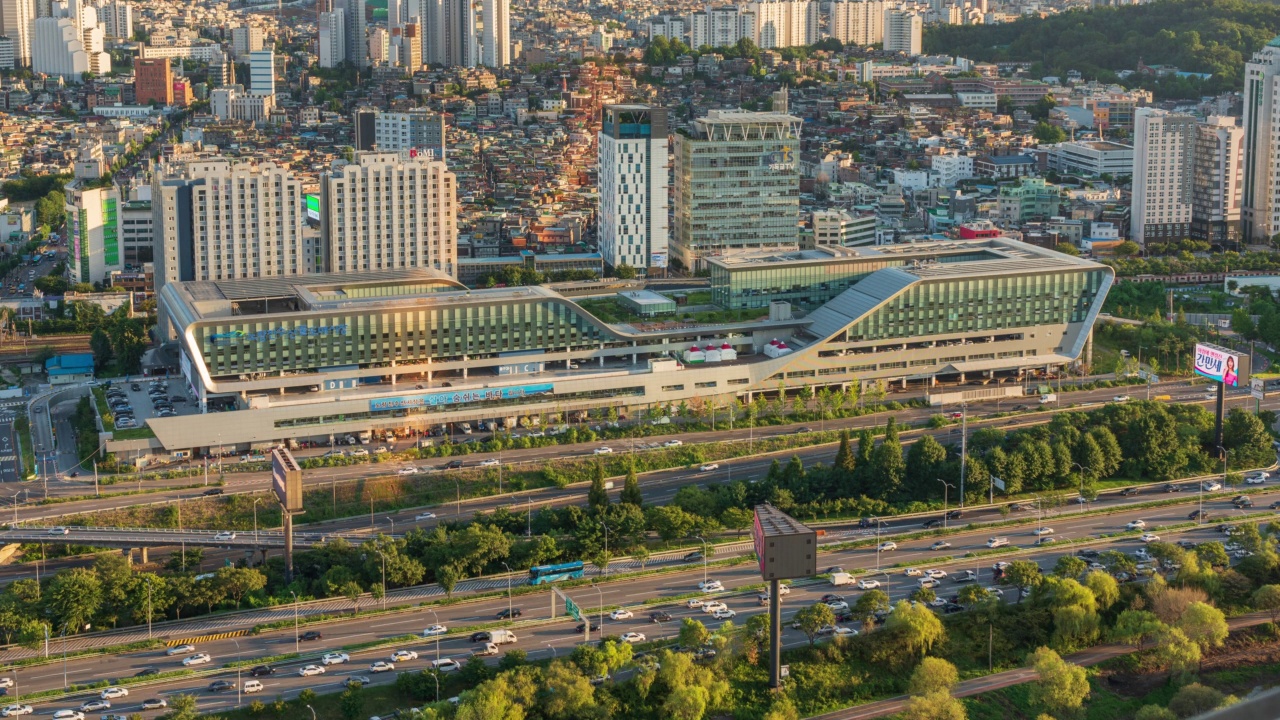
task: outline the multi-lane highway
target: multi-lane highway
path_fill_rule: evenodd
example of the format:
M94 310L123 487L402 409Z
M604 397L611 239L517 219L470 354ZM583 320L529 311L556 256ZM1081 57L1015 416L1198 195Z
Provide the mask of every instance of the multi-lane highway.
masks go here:
M436 622L455 628L492 622L510 604L524 611L520 625L512 627L520 639L515 645L536 659L561 654L583 640L570 619L551 620L551 595L549 590L509 599L498 597L389 615L374 616L314 626L324 638L301 644L304 660L278 665L278 674L263 678L264 696L292 696L307 686L319 692L334 691L351 675L368 676L375 682L394 682L394 673L370 675L367 670L370 661L387 659L393 649L414 650L421 658L396 665L398 671L417 672L437 655L436 639L420 639L379 650L353 654L349 664L330 667L324 676L304 679L295 674L302 663L315 661L320 653L353 644L417 633ZM967 568L977 572L980 585L995 588L990 566L997 558L963 559L964 553L986 549L986 540L997 531L980 529L947 536L952 548L931 550L936 537L900 541L897 551L877 554L872 547L822 553L819 567L838 566L851 571L866 569L896 601L916 588L917 580L892 563L947 570L953 576ZM641 632L651 640L674 637L683 618L696 617L714 629L721 622L680 602L662 607L672 618L662 623L650 623L648 600L696 591L705 569L695 564L682 571L570 589L567 593L599 620L594 608L627 607L635 613L632 619L614 620L603 614L604 633ZM1193 502L1164 508L1127 510L1103 516L1082 517L1052 513L1042 520L1058 538L1074 540L1122 531L1131 520L1144 519L1148 530L1168 539L1187 537L1198 542L1223 538L1214 525L1178 534L1161 528L1185 522ZM130 676L151 667L163 671L180 669L182 656L168 656L155 650L117 655L108 666L95 659L69 659L65 679L74 684ZM286 631L199 643L195 650L211 654L210 668L239 659L250 660L294 652L294 633ZM129 697L112 707L128 713L138 711L143 698L184 693L196 693L205 712L233 707L237 701L234 692L215 694L204 690L213 679L237 680L233 670L211 676L165 682L148 689L133 687ZM722 581L730 593L718 598L736 613L736 624L762 610L753 591L734 595L731 591L760 583L758 573L751 564L706 569L707 576ZM852 604L860 592L854 585L834 589L823 581L799 582L784 603L784 617L834 591ZM63 687L63 665L58 663L19 670L17 680L21 694ZM1015 545L1033 549L1037 538L1034 513L1028 513L1029 525L998 530ZM467 637L447 636L439 640L439 656L464 660L473 647ZM1050 545L1034 549L1034 557L1046 571L1067 551ZM1217 517L1237 513L1225 498L1204 503ZM77 706L87 693L68 700L45 703L40 711ZM1141 544L1136 538L1099 542L1130 552ZM947 577L939 591L940 596L952 595L962 586ZM783 641L792 646L808 641L799 633L788 628ZM1280 488L1255 497L1260 506L1280 498ZM55 636L50 655L56 657L61 647ZM1005 589L1006 600L1015 592Z

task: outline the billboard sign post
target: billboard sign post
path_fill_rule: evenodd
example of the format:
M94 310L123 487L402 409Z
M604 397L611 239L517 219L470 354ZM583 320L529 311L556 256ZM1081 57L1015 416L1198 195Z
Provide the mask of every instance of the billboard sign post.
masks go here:
M288 449L275 448L271 451L272 465L272 488L282 508L285 542L285 566L286 581L291 582L293 577L293 528L292 517L303 512L302 476L300 467Z
M781 687L782 674L781 655L780 592L779 583L780 579L809 577L817 573L817 533L766 502L755 507L752 537L762 578L769 582L770 632L770 687L774 689Z
M1195 347L1194 362L1194 370L1196 374L1229 387L1241 387L1249 378L1249 356L1228 348L1206 343L1197 343Z

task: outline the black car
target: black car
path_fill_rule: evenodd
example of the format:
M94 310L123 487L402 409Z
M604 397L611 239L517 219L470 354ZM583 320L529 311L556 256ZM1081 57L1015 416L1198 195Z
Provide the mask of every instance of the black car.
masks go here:
M588 624L584 622L577 625L574 632L581 633L585 633ZM594 622L590 623L591 631L599 631L599 624Z
M1201 510L1194 510L1186 517L1190 520L1204 519L1208 519L1208 512Z
M823 603L829 603L843 601L846 599L843 595L833 594L826 594L822 596L821 601Z
M665 611L651 612L649 616L651 622L667 622L672 620L671 614Z
M208 689L211 692L222 692L234 689L236 684L227 680L218 680L209 684Z
M479 642L488 642L490 635L488 631L479 631L471 634L470 638L470 642L474 643Z
M142 669L135 673L134 677L143 677L160 674L160 669L153 667L148 667Z
M522 616L522 612L520 608L515 608L513 609L506 609L502 610L497 613L497 619L514 619Z
M1079 557L1088 558L1095 558L1099 556L1099 551L1092 549L1085 548L1080 550L1076 553Z
M269 676L275 674L276 670L274 667L267 665L253 667L250 673L252 677Z
M962 516L962 510L951 510L946 515L947 519L960 519Z
M1186 550L1191 550L1195 549L1198 545L1194 541L1186 540L1178 540L1175 544L1180 547Z
M1280 501L1275 501L1269 506L1267 506L1271 509L1280 509Z
M215 496L222 495L225 491L221 488L211 488L202 492L202 496Z
M1254 507L1254 503L1252 499L1248 498L1245 498L1240 500L1234 501L1233 504L1238 508L1250 508Z
M938 519L932 519L923 523L922 526L925 529L930 529L940 527L943 525L943 521Z
M943 614L951 614L963 611L965 609L962 605L955 603L948 603L943 606Z
M321 631L307 631L300 636L300 640L307 641L319 640L323 637Z
M812 428L805 426L798 428L794 433L799 434L809 433L813 432Z
M1140 494L1140 490L1135 487L1129 487L1122 490L1120 494L1122 497L1135 496Z
M862 518L859 522L859 528L875 528L878 524L880 528L887 527L887 523L877 518Z
M463 467L463 464L461 460L454 460L447 463L442 469L448 470L453 469L459 469Z
M703 559L703 554L699 551L696 551L686 554L682 559L683 562L693 562L698 561Z
M134 391L140 391L141 389L141 385L137 383L133 383L130 385L130 389Z
M1169 493L1174 493L1181 492L1181 487L1175 484L1169 483L1163 487L1164 492Z

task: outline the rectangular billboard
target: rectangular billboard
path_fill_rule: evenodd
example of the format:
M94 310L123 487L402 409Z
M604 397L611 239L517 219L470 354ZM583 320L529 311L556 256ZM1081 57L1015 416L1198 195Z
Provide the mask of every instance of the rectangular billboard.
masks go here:
M287 449L276 448L271 451L272 465L272 489L281 505L287 512L299 512L303 510L302 480L300 467Z
M306 211L308 219L319 222L321 218L320 203L320 199L318 195L309 194L305 196Z
M1212 381L1224 383L1227 387L1239 387L1249 379L1249 357L1228 348L1206 343L1199 343L1195 345L1194 360L1194 372Z
M752 534L762 579L767 580L808 577L817 574L817 533L771 505L767 503L756 506Z
M375 399L370 401L370 412L449 405L457 405L496 400L518 399L553 393L553 386L550 382L532 385L491 388L482 388L432 393L427 393L396 397Z

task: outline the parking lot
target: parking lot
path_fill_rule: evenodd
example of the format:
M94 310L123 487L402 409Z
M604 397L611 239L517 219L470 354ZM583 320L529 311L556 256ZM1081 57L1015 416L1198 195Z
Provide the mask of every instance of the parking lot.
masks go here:
M147 420L154 417L191 414L197 411L197 407L191 401L180 378L173 379L165 378L140 378L129 381L116 381L106 388L112 413L116 418L116 428L121 430L144 426ZM133 423L127 421L127 414L132 414Z

